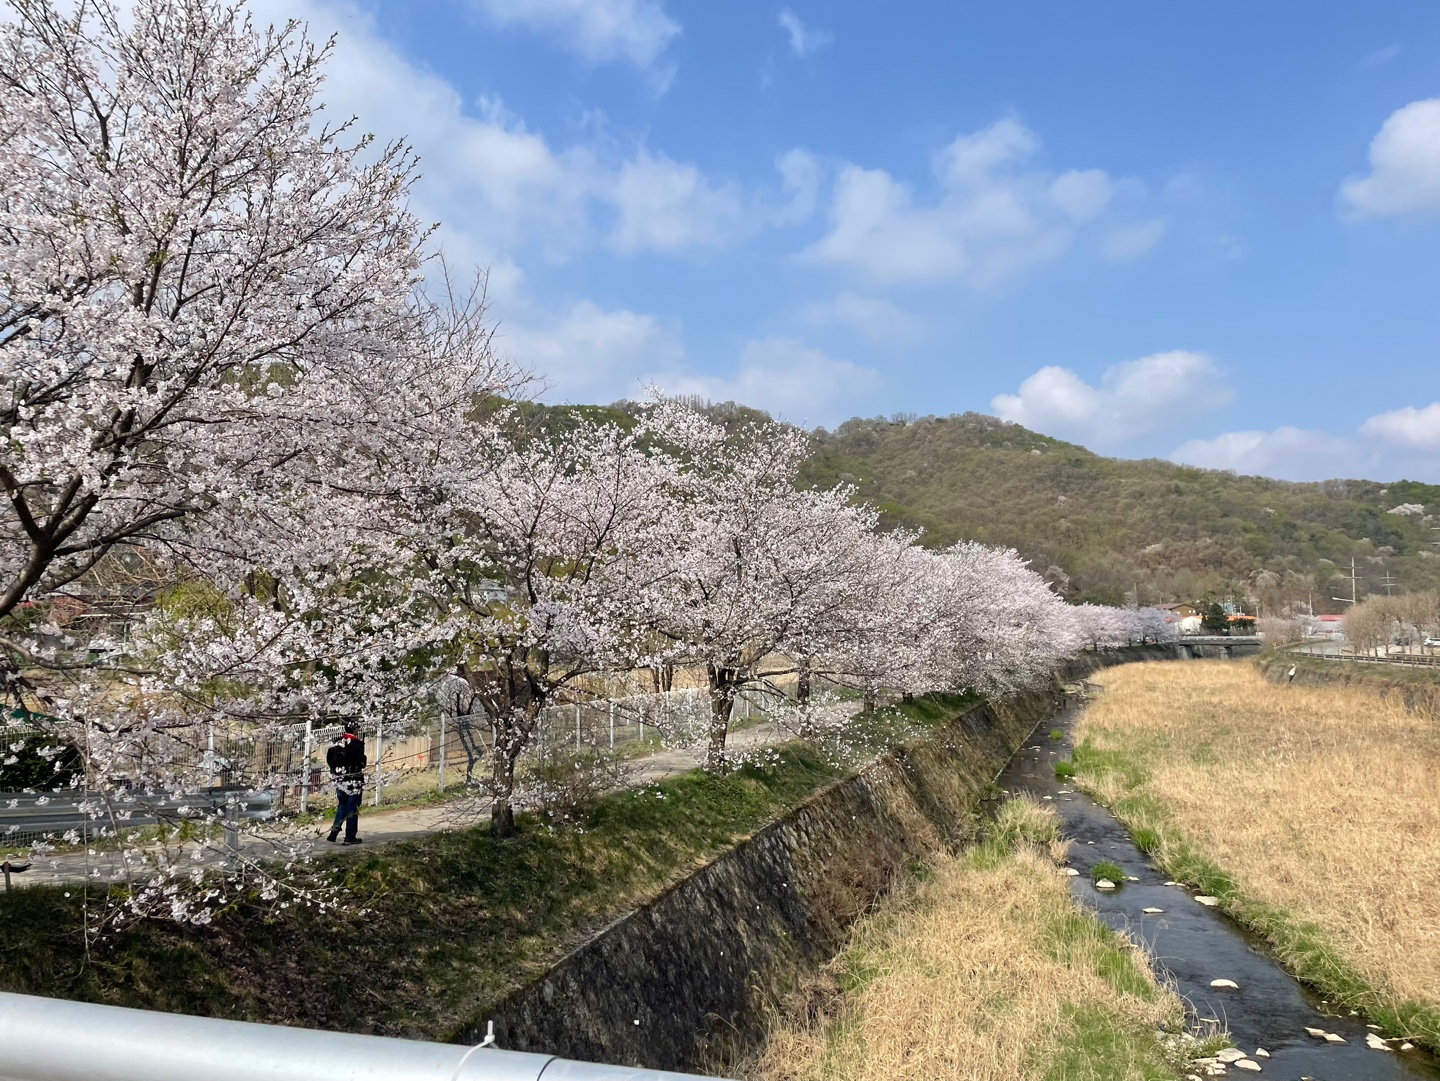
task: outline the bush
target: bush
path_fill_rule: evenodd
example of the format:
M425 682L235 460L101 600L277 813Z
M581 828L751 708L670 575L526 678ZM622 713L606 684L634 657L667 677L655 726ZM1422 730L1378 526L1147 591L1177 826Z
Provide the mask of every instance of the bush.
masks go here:
M550 754L543 765L532 766L523 776L518 786L527 801L541 818L557 822L579 822L605 794L626 787L631 767L613 755L591 748Z

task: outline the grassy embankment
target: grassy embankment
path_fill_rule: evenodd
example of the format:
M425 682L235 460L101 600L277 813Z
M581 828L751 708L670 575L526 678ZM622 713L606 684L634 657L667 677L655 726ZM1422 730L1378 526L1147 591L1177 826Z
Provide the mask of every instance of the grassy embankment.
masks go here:
M1361 662L1326 660L1280 650L1269 650L1256 660L1265 669L1287 669L1293 665L1297 670L1297 682L1308 685L1337 685L1357 690L1369 691L1384 699L1401 702L1407 708L1430 715L1432 719L1440 720L1440 668Z
M1178 1033L1185 1022L1182 1002L1158 985L1141 956L1072 899L1065 878L1057 874L1053 856L1063 856L1055 813L1031 800L1014 800L1002 806L989 840L961 855L941 855L906 892L898 892L854 928L849 945L775 1031L754 1074L763 1081L896 1081L914 1079L967 1081L1168 1079L1182 1075L1180 1054L1199 1055L1203 1048L1176 1036L1167 1046L1155 1037L1157 1025Z
M1440 733L1433 720L1406 710L1401 701L1366 688L1271 684L1254 665L1217 661L1122 666L1092 676L1105 690L1080 719L1075 757L1079 784L1115 811L1138 842L1171 876L1218 897L1226 912L1264 937L1291 971L1341 1005L1362 1011L1391 1034L1440 1048L1440 810L1435 781L1440 772Z
M342 888L346 905L337 912L243 894L219 910L211 927L182 927L166 921L145 921L86 951L81 933L83 890L75 886L31 887L0 896L0 989L198 1014L443 1040L489 1002L539 974L570 948L632 906L645 901L854 768L800 744L789 744L768 762L719 777L697 772L602 798L578 826L554 827L522 815L520 837L497 843L483 826L388 845L345 859L327 858L308 874L313 886ZM899 735L948 721L976 702L960 696L935 696L880 717L871 733L870 751L886 750Z

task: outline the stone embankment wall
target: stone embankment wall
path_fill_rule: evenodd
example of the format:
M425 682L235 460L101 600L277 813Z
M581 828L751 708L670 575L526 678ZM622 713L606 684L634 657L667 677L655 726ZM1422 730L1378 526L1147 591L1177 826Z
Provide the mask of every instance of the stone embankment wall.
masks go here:
M851 778L836 783L645 906L621 919L564 958L543 977L483 1011L454 1033L456 1042L477 1042L493 1020L498 1045L506 1049L543 1051L569 1058L678 1070L715 1063L756 1046L765 1034L767 1019L803 977L835 956L852 922L886 891L895 877L944 845L960 845L975 834L979 798L1029 734L1055 711L1064 695L1057 682L1002 706L981 705L966 712L923 740L885 755ZM1136 647L1078 659L1056 675L1071 682L1109 664L1176 657L1173 647Z
M478 1040L491 1019L501 1048L550 1052L563 1057L680 1070L742 1050L763 1036L767 1011L779 1005L801 974L818 968L840 948L846 929L888 886L896 874L942 845L962 842L974 829L973 811L982 792L1037 723L1054 710L1059 688L1044 688L1004 707L976 706L922 742L887 754L851 778L836 783L565 957L545 976L476 1017L475 1028L456 1034L461 1041Z

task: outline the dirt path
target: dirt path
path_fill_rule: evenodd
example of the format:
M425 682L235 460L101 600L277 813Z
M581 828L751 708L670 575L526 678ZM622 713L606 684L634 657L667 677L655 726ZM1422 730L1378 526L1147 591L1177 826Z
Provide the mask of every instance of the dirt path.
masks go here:
M284 857L283 848L298 844L302 854L317 855L323 853L352 857L377 846L477 824L488 814L488 802L459 800L451 803L415 808L361 810L360 824L361 845L349 846L327 843L328 822L316 823L297 834L291 831L241 835L241 858L250 862ZM15 887L90 881L100 883L121 881L132 875L112 853L89 856L78 852L33 859L30 871L12 876ZM635 759L629 786L638 787L691 771L700 765L700 756L689 750L669 749ZM790 733L768 722L732 733L727 745L734 751L750 751L790 740ZM193 848L184 855L187 868L213 866L225 862L226 854L214 848Z

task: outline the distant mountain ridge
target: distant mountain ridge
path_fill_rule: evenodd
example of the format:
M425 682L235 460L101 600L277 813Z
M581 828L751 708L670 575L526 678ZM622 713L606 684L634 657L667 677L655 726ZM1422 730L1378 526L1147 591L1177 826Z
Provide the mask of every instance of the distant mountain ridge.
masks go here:
M1070 600L1118 604L1138 599L1141 604L1234 598L1259 600L1263 611L1273 613L1292 603L1313 604L1316 613L1343 611L1345 605L1331 598L1350 595L1350 559L1356 560L1357 594L1396 592L1440 588L1440 485L1348 479L1301 483L1182 466L1163 460L1110 458L984 414L966 413L942 417L853 418L832 431L817 429L804 482L823 487L846 481L881 510L884 525L923 528L927 544L946 545L965 538L1016 548ZM639 405L619 401L610 406L520 407L541 428L562 428L582 416L630 425ZM734 431L769 415L745 405L696 401L694 405L722 419Z
M890 524L923 527L931 543L947 544L964 537L1017 548L1073 599L1117 603L1138 597L1142 604L1239 595L1258 598L1270 612L1293 601L1313 602L1317 612L1343 609L1331 596L1349 596L1349 559L1356 557L1360 596L1390 588L1396 591L1440 587L1440 485L1344 480L1298 483L1181 466L1167 461L1114 459L983 414L969 413L945 417L852 418L832 432L818 430L806 480L821 486L847 480L881 509Z

